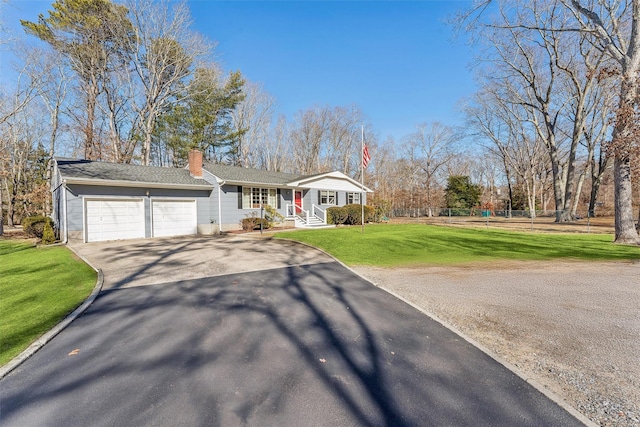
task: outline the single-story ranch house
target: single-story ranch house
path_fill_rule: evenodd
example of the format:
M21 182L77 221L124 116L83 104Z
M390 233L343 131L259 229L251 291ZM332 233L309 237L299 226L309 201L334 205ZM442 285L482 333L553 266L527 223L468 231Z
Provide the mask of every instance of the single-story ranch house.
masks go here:
M62 240L83 242L198 234L209 234L240 229L242 219L254 214L259 217L261 204L275 207L290 226L302 227L326 224L326 209L332 206L366 202L366 193L372 191L346 175L337 171L312 175L300 175L229 166L203 162L201 152L194 150L189 153L189 166L185 169L110 163L104 162L55 158L52 179L53 207L53 220Z

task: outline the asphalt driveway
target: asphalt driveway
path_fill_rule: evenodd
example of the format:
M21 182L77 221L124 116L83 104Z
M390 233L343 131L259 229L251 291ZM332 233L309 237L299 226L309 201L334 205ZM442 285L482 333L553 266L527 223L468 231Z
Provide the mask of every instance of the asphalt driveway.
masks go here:
M165 282L165 275L155 277L158 284L150 284L148 272L173 256L169 254L150 267L126 253L104 253L103 263L119 258L138 267L124 273L148 286L131 286L121 278L111 281L111 289L103 291L86 313L0 382L0 421L3 426L136 425L251 426L413 426L436 425L573 426L581 423L529 384L444 327L335 262L323 260L317 252L292 244L283 244L291 253L280 261L291 264L263 270ZM255 266L257 258L276 259L272 250L282 242L262 242L269 250L253 252L246 256Z
M322 252L293 242L263 238L258 234L241 234L216 237L182 237L102 242L86 244L75 244L71 247L93 265L103 270L104 276L103 290L131 287L244 272L249 272L291 266L327 262L334 260Z

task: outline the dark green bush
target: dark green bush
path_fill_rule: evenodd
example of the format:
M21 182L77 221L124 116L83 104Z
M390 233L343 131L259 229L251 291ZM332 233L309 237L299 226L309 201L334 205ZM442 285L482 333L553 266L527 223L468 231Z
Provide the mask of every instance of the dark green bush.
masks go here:
M362 217L362 209L360 204L351 204L341 207L332 207L327 209L327 219L328 223L338 225L342 224L349 225L360 225ZM375 212L374 208L365 205L364 210L365 222L373 222L375 218Z
M391 201L374 196L367 199L368 205L366 206L371 206L374 210L373 222L377 222L376 223L388 220L391 215L391 209L392 205Z
M332 224L340 225L345 224L348 217L347 210L342 207L331 207L327 209L327 223Z
M51 218L39 215L35 216L30 216L22 219L21 223L23 227L23 231L30 237L36 237L42 240L46 223L53 229L53 221Z
M360 225L362 222L362 206L359 204L350 204L344 206L348 216L346 224L355 225ZM365 223L374 221L374 215L375 211L372 207L365 205L364 208L364 217Z
M53 228L50 221L46 221L44 224L43 235L41 240L43 245L47 245L51 244L55 242L55 236Z

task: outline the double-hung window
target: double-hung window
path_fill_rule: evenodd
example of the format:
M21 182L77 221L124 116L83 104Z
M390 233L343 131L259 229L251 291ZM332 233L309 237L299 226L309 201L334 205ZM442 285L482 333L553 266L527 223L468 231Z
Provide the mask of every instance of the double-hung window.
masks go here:
M347 193L347 204L360 204L361 198L361 193L355 192L349 192L351 193Z
M266 188L246 187L242 187L242 209L258 209L262 206L266 206L266 205L277 208L277 190L272 188L270 189Z
M319 192L319 201L321 205L337 205L337 196L335 191L322 190L320 191Z

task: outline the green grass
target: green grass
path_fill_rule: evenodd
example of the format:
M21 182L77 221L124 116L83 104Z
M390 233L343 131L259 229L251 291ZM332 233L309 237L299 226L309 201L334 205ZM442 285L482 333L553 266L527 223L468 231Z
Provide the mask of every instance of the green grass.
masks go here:
M6 240L0 240L0 365L4 365L81 304L88 297L96 282L96 272L83 262L79 260L65 247L45 247L37 248L32 244Z
M599 261L628 260L640 260L640 247L618 245L612 244L613 239L611 235L578 234L542 234L484 229L456 228L443 226L423 225L367 225L363 234L360 227L346 227L277 233L275 237L297 240L325 250L348 265L372 265L388 267L414 265L450 265L481 261L487 262L501 260L540 260L569 259Z

